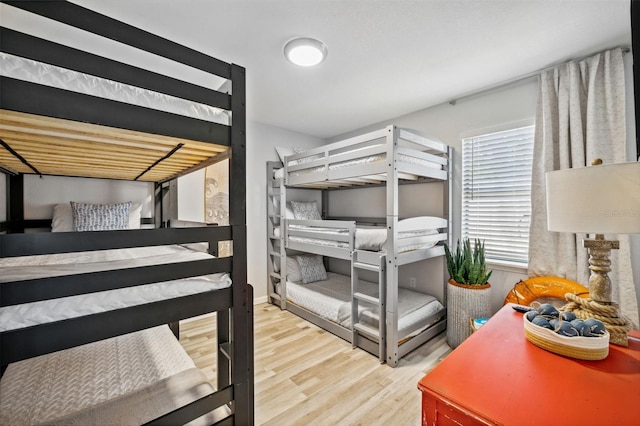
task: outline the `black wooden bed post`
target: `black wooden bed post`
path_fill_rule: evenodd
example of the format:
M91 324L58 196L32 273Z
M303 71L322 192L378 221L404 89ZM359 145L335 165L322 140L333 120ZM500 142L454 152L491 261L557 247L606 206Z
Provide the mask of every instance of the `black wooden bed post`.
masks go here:
M230 218L229 222L232 229L233 243L233 266L232 270L233 290L233 323L231 341L236 342L235 347L247 347L246 351L232 350L232 375L234 386L234 407L236 424L254 424L253 391L253 340L252 321L247 317L252 317L253 313L252 293L247 284L246 196L246 114L245 69L232 63L231 70L232 94L231 157L229 162L230 172ZM245 341L240 346L239 341Z
M16 175L8 175L6 188L7 192L6 196L7 208L7 233L20 233L24 232L24 174L18 174Z

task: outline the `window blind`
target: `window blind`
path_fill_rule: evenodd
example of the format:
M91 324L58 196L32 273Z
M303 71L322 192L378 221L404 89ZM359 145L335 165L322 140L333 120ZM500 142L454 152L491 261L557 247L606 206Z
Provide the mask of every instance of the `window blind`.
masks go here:
M485 240L486 259L515 262L523 264L528 264L528 246L531 209L530 200L534 126L529 126L463 139L462 234L464 238Z

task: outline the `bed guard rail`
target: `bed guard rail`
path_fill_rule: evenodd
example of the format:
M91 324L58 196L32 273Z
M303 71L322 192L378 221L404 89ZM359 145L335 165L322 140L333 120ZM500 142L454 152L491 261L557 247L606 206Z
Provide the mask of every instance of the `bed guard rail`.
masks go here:
M292 249L332 257L344 259L350 259L354 248L355 232L355 221L299 220L284 220L285 238L286 247Z

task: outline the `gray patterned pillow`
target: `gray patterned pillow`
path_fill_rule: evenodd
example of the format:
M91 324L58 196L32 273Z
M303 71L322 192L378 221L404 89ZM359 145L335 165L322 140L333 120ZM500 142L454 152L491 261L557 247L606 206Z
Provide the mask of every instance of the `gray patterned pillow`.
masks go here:
M89 204L79 203L70 201L73 217L74 230L79 232L86 231L121 230L129 228L129 212L132 206L132 202L113 204Z
M291 205L295 219L300 220L321 220L321 217L318 211L317 205L315 201L311 202L301 202L291 201Z
M302 284L305 284L317 281L327 280L327 274L322 260L322 256L318 255L301 255L296 257L300 271Z

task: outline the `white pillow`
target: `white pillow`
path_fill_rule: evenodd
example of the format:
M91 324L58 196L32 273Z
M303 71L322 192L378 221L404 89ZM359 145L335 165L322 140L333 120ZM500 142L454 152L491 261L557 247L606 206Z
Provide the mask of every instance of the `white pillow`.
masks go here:
M298 262L295 256L291 257L287 257L286 261L287 267L287 281L297 283L301 282L302 278L301 273Z
M129 229L141 229L141 211L142 207L141 203L133 203L129 211Z
M296 256L296 258L301 276L301 280L303 284L326 280L327 276L326 270L323 263L322 256L318 255L299 255L301 256Z
M132 202L109 204L95 204L79 203L70 201L73 215L74 230L79 232L90 231L121 230L126 230L129 226L129 212L131 208Z
M73 221L73 216L71 207L70 203L62 203L60 204L56 204L54 207L52 222L52 232L74 232Z
M295 219L294 213L290 202L287 202L286 205L285 218L288 219Z
M295 219L300 220L320 220L322 219L318 211L317 205L315 201L311 202L301 202L291 201L291 205Z

